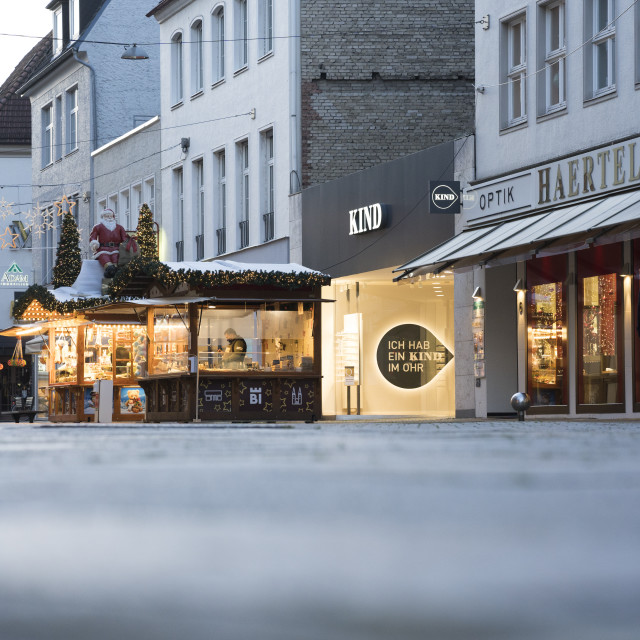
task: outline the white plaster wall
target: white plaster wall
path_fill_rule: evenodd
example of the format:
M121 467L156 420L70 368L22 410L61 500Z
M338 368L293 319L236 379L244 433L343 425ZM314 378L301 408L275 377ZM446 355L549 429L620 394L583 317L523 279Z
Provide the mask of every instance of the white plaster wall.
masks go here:
M204 26L204 92L196 97L191 96L191 51L189 45L183 45L184 79L184 100L180 106L173 106L171 92L171 47L161 47L161 109L163 125L162 149L163 211L168 247L175 252L174 226L170 218L176 206L172 171L182 165L184 170L185 240L185 260L195 259L195 228L192 162L198 158L203 158L205 179L205 258L215 257L216 251L214 208L214 152L225 149L226 155L227 212L227 254L239 249L237 216L239 172L237 168L236 143L244 139L249 142L250 198L250 245L260 244L262 240L262 215L260 179L260 132L272 127L274 138L275 197L275 239L289 236L289 175L292 168L290 161L290 109L289 105L290 71L290 51L287 37L289 24L287 3L274 3L274 50L271 56L259 60L257 3L249 3L249 39L248 68L235 75L234 48L233 2L224 2L226 39L224 82L212 86L212 54L211 50L212 30L211 11L221 3L208 0L195 0L160 24L161 41L168 42L179 29L183 32L183 43L190 40L190 26L196 18L202 17ZM182 137L190 137L190 147L187 154L182 154L179 144ZM248 114L255 108L255 120ZM161 256L166 260L176 254Z
M639 133L638 119L630 116L640 110L640 94L635 85L635 24L639 7L632 7L634 0L617 0L615 12L617 16L630 8L616 24L616 80L617 92L615 97L584 103L583 70L584 50L579 46L584 42L583 21L583 2L566 1L567 50L571 53L566 59L567 107L565 114L541 121L536 118L536 85L535 76L528 77L527 100L528 126L501 134L499 116L499 44L500 20L525 7L527 11L527 58L529 75L536 71L536 39L537 3L533 1L495 0L477 0L475 10L476 20L489 13L491 27L487 30L476 24L476 62L475 79L476 85L485 87L484 93L476 95L477 180L481 180L524 167Z

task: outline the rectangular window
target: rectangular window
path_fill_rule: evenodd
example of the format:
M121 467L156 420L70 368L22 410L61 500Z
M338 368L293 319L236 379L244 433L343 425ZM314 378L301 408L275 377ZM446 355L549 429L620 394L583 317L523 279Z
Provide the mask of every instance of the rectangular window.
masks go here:
M155 181L153 177L147 178L144 182L144 199L143 201L147 203L151 211L154 212L155 208Z
M273 51L273 0L260 0L259 7L259 22L260 36L261 56L265 56Z
M182 39L182 34L178 33L172 38L171 45L171 70L172 74L171 78L172 96L172 101L174 105L183 101L183 62Z
M238 217L240 238L239 247L242 248L249 246L249 217L250 195L249 153L248 141L244 141L238 144L238 155L239 179L238 192L239 196L238 201Z
M66 92L66 106L67 116L66 139L66 153L70 153L78 148L78 88L74 88Z
M192 95L197 93L203 90L203 36L202 21L198 20L191 28L191 44L192 66Z
M216 190L217 188L216 199L217 210L215 213L216 224L217 254L220 255L226 253L226 211L227 203L226 180L226 162L225 151L220 151L215 154L216 176Z
M43 108L41 113L42 131L42 168L52 164L53 160L54 131L53 110L53 105L49 104Z
M114 212L116 220L119 222L119 218L118 213L119 213L118 204L118 194L113 194L108 197L108 208Z
M565 28L566 21L565 16L565 1L553 2L542 7L543 15L542 25L544 29L544 72L542 80L544 84L542 88L545 101L543 113L549 113L566 107L566 100L565 89L566 85L565 64L566 51Z
M615 12L615 0L588 0L585 4L585 40L589 43L588 48L585 52L585 82L587 99L596 97L615 91L615 39L616 35Z
M261 135L262 157L263 162L262 177L262 193L263 241L266 242L273 239L274 235L274 161L273 130L269 129Z
M204 237L205 215L205 195L204 172L203 160L200 159L193 162L194 191L196 226L195 249L196 259L200 260L204 258Z
M134 213L133 217L133 221L137 229L138 215L141 207L143 203L142 192L142 186L141 182L136 184L132 185L131 206Z
M248 62L248 12L246 0L235 0L235 29L236 63L236 70L239 70L247 66Z
M224 7L219 7L213 12L212 21L213 44L212 49L213 59L212 63L213 75L212 80L214 84L222 80L225 74L225 24Z
M62 7L58 6L53 13L53 54L56 55L62 51L63 43L63 24Z
M120 192L119 204L122 215L123 225L128 232L134 230L132 218L131 206L130 193L129 189L125 189Z
M180 261L184 260L184 180L182 167L174 171L174 209L176 213L174 233L176 242L176 260Z
M63 149L62 136L63 128L62 126L64 114L63 107L62 96L57 96L55 102L55 111L54 115L56 122L54 127L55 139L55 147L54 152L56 161L61 159L63 154Z
M507 101L507 127L526 121L526 17L522 15L507 23L507 74L506 79Z
M71 40L76 40L79 34L80 30L80 21L79 17L80 7L80 0L69 0L69 31Z

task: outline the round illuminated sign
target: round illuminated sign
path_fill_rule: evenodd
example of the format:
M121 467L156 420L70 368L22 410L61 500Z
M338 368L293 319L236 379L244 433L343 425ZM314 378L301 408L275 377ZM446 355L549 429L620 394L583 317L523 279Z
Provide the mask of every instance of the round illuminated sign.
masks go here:
M415 389L423 386L433 379L454 356L429 330L419 325L413 324L403 324L390 329L379 342L377 353L377 361L379 369L385 379L395 386L406 389Z

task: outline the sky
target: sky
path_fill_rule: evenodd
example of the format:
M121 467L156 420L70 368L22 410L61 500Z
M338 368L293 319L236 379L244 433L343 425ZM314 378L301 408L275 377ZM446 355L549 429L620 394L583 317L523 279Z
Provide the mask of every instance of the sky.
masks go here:
M38 40L52 30L52 16L51 11L45 9L50 0L0 0L0 85L4 82L24 56L37 44ZM3 34L14 34L24 36L37 36L35 37L11 37Z

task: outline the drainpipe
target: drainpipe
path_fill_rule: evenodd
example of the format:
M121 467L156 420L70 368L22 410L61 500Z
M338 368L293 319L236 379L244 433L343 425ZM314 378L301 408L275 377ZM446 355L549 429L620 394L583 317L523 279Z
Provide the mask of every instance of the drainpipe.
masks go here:
M301 62L300 49L301 45L300 38L300 0L290 0L289 5L289 101L290 131L290 195L301 191L301 168L300 164L301 126L300 116L301 108Z
M78 57L78 50L75 48L72 49L74 60L78 63L88 68L90 72L90 81L91 85L90 92L90 109L91 129L90 152L89 158L90 176L89 222L89 229L93 228L95 223L94 216L94 160L91 154L96 148L97 140L97 120L95 115L96 111L96 89L95 72L92 66Z

